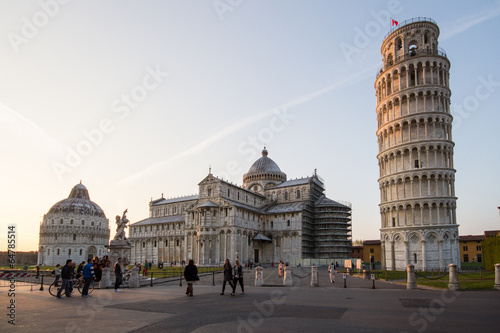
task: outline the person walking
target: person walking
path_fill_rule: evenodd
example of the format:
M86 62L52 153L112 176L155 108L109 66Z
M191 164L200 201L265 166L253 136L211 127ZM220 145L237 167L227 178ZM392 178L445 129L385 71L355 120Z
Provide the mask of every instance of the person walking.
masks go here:
M332 262L328 268L330 278L330 282L333 283L335 283L335 275L336 271L335 270L335 266L333 262Z
M66 264L63 268L61 272L62 283L57 293L57 298L62 298L61 294L63 290L64 290L66 297L71 297L69 290L70 284L71 274L72 268L71 264L72 260L71 259L67 259Z
M229 259L226 259L223 268L223 275L224 279L223 282L221 295L224 295L225 287L226 286L226 282L228 282L231 289L234 289L233 284L232 266L231 265Z
M121 265L121 258L118 258L118 259L114 266L114 272L116 277L115 286L115 292L120 292L119 287L123 280L123 271Z
M237 283L239 282L242 291L241 294L244 294L243 274L243 270L239 259L236 259L236 263L234 267L234 271L233 290L230 296L234 296L236 291Z
M184 276L187 284L187 288L185 294L192 297L193 295L193 285L195 281L196 281L198 276L198 272L197 268L194 264L194 259L189 259L188 264L185 268L184 272Z
M89 287L95 277L94 266L94 265L91 259L88 259L88 263L84 266L82 271L83 273L84 284L82 292L82 297L90 297L92 296L88 294Z

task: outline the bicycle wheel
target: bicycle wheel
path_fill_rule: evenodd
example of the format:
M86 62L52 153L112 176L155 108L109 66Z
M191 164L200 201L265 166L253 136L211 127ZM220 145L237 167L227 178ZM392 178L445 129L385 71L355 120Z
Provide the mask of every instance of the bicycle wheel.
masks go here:
M86 282L82 281L78 283L78 292L79 290L80 294L82 294L83 288L85 283ZM94 281L92 281L89 286L88 293L88 294L92 293L92 292L94 289Z
M57 282L52 283L49 288L49 292L51 295L56 297L57 295L58 289L59 289L61 285L61 281L57 281Z

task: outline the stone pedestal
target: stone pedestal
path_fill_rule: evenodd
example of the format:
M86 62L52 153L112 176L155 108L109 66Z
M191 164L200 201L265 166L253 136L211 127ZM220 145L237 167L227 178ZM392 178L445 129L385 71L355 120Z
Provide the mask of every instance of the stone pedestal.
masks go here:
M311 266L311 279L310 286L313 287L318 287L319 285L318 279L317 266Z
M450 264L449 267L449 280L448 289L451 291L455 291L459 289L459 286L457 272L457 265L455 264Z
M292 274L292 270L290 266L286 267L285 268L284 278L283 281L283 285L288 286L292 286L293 284Z
M108 267L104 267L102 270L102 275L101 279L99 283L99 287L100 289L104 289L110 287L111 285L110 272L110 268Z
M500 264L495 264L495 282L494 289L499 290L500 292Z
M263 268L259 266L258 265L255 269L255 286L261 286L264 284L263 279Z
M140 287L139 268L135 266L131 268L131 274L129 282L129 288L138 288Z
M107 246L109 252L110 268L112 272L115 264L117 262L118 258L122 258L122 271L125 272L127 266L131 264L130 262L131 254L131 243L127 240L112 240L109 246Z
M415 275L414 265L407 265L407 289L415 289L417 288L416 284Z

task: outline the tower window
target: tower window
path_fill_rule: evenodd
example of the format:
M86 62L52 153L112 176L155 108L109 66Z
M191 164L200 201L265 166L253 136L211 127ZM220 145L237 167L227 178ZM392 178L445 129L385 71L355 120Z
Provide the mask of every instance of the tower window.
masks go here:
M178 239L177 239L176 244L178 247L180 243Z
M83 220L81 221L82 225L85 225L85 221Z
M414 253L414 263L417 264L417 255L418 254Z
M417 46L414 44L413 44L409 46L409 55L411 56L415 56L417 53Z
M48 249L48 255L50 255L50 249Z
M290 227L290 220L287 220L287 226Z
M158 246L157 245L157 241L155 239L154 243L154 247Z
M419 165L419 160L417 160L419 159L415 160L415 164L414 162L415 168L419 168L420 164Z
M273 228L273 221L271 221L270 224L270 228Z
M80 255L82 255L82 249L80 249L79 254Z
M228 189L227 192L227 196L230 197L230 189Z
M60 255L60 249L57 249L57 255Z
M395 227L396 225L396 220L393 216L392 221L392 226Z
M73 234L73 239L75 242L76 238L76 234Z
M63 219L60 219L60 224L63 224Z
M168 240L165 240L165 247L168 247Z
M285 200L288 200L288 192L285 192L284 196Z
M208 189L207 194L210 198L211 195L211 189Z
M72 218L70 221L71 226L73 224L74 220Z
M68 254L70 257L71 253L71 249L69 249Z
M296 193L296 198L299 199L300 199L300 190L297 190Z

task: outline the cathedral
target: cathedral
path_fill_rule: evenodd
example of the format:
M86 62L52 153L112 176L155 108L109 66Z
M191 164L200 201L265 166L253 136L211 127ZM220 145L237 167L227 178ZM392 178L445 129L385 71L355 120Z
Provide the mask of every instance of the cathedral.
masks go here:
M266 263L285 261L294 264L326 263L351 257L351 204L333 201L325 196L324 180L314 172L313 176L289 180L274 161L268 157L268 151L264 148L262 155L250 168L243 178L243 185L239 186L219 178L209 173L199 184L199 194L169 199L162 198L149 202L149 217L131 225L129 241L132 245L131 262L150 261L154 263L178 263L192 259L199 265L221 265L227 257L233 262L237 258L243 262Z

